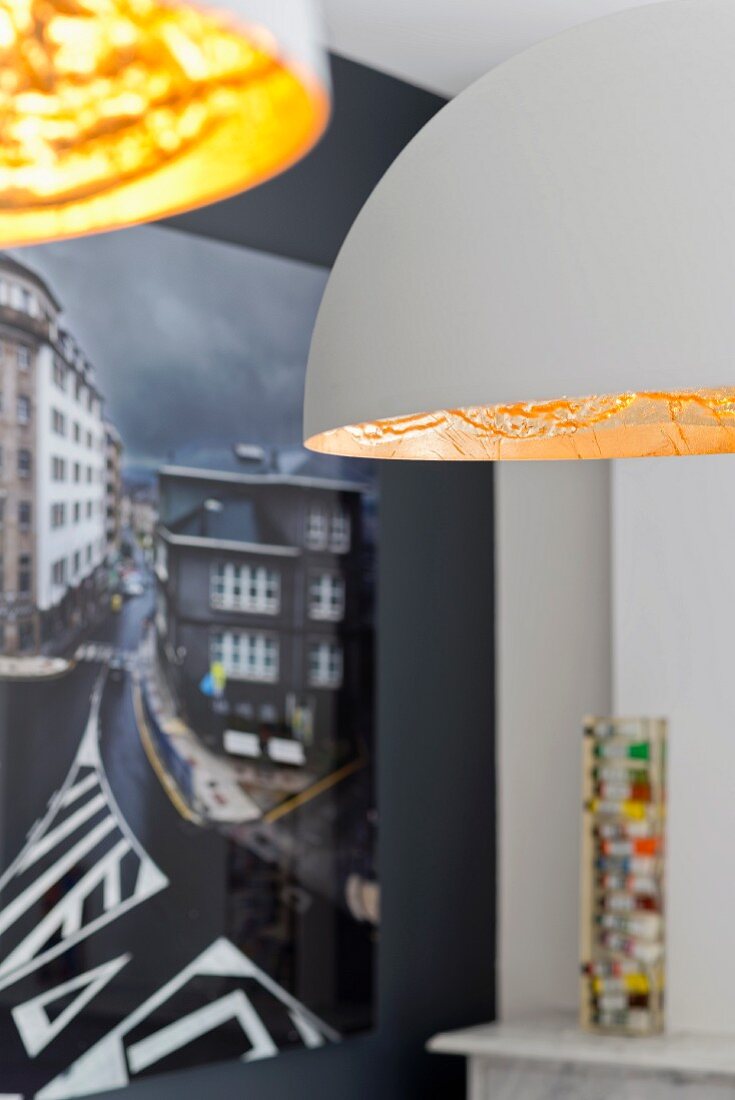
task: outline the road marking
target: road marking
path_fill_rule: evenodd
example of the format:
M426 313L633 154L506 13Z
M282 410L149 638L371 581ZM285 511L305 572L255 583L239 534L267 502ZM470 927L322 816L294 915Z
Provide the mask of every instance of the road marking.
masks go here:
M366 762L364 758L358 758L326 776L308 788L277 806L263 815L263 820L270 824L308 802L364 767Z
M136 650L120 649L110 644L98 642L87 642L80 645L75 652L74 658L77 663L81 661L107 663L116 658L120 660L128 671L132 671L136 658Z
M89 854L115 827L114 817L109 815L85 834L52 865L40 875L21 893L0 911L0 934L4 931L38 901L52 887L85 856ZM4 970L8 960L4 957L0 970Z
M74 1020L86 1006L117 974L133 957L127 953L39 994L28 1001L13 1008L12 1016L29 1057L34 1058ZM45 1007L78 990L79 994L52 1020Z
M104 794L100 792L67 817L61 824L46 832L42 838L36 841L22 853L17 866L19 872L25 871L57 845L66 837L77 830L79 826L93 817L102 809L108 809ZM91 773L92 778L97 782L96 774Z
M133 685L133 700L136 722L141 742L149 762L155 773L163 789L178 812L184 819L197 824L203 824L201 817L190 807L173 778L163 765L156 750L142 704L142 689L137 678Z
M92 772L84 779L65 791L60 800L60 806L66 807L86 793L97 784L97 778L96 774ZM58 796L52 795L49 803Z
M278 1053L278 1048L243 989L238 989L222 996L219 1000L205 1004L128 1047L126 1052L129 1066L133 1074L139 1073L172 1054L184 1049L198 1039L231 1022L237 1022L250 1045L246 1058L252 1060L272 1057Z
M246 1048L241 1060L246 1062L277 1053L278 1045L271 1035L267 1023L253 1005L244 988L239 988L182 1016L175 1014L176 996L198 979L239 979L241 984L255 983L287 1012L303 1044L311 1048L340 1040L341 1035L281 987L228 940L222 936L152 995L60 1074L35 1094L38 1100L64 1100L127 1085L139 1073L158 1064L163 1058L184 1050L198 1038L223 1025L240 1024ZM141 1024L156 1024L161 1006L168 1006L160 1015L171 1021L136 1041L128 1040Z
M120 811L104 771L99 748L99 712L108 670L104 667L98 672L91 698L87 722L73 762L62 788L49 800L47 812L30 830L25 844L0 879L0 931L4 935L5 952L0 964L0 991L15 983L167 886L169 882L143 849ZM81 878L65 888L62 896L27 933L20 922L35 904L78 866ZM120 865L133 850L140 866L133 891L120 889ZM39 858L55 851L53 866L42 870L38 867ZM99 848L105 852L89 866L86 859ZM94 900L100 883L103 887L102 907ZM19 932L22 938L19 943L7 942ZM94 818L105 809L105 815L97 825ZM86 769L94 776L95 782L90 784ZM68 816L62 816L69 805L73 808ZM79 829L82 835L74 842Z

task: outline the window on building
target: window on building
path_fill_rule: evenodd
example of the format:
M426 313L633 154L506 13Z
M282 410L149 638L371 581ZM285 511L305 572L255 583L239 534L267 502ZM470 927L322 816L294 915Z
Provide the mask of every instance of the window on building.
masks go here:
M92 561L93 548L92 544L89 544L86 548L85 556L86 558L86 562L89 563Z
M32 580L31 575L31 555L28 553L19 554L18 563L18 589L20 593L26 594L30 593Z
M343 659L341 646L337 642L327 641L318 641L309 644L308 657L308 680L310 685L314 687L337 688L341 686L343 673Z
M93 510L93 503L91 500L86 502L86 514L87 518L91 518Z
M66 460L57 456L52 456L52 480L58 482L64 481L66 478Z
M30 477L32 463L31 452L27 449L19 449L17 453L17 470L19 478L26 478Z
M64 391L66 387L66 382L67 370L65 365L61 359L56 357L53 364L53 379L54 383L60 390Z
M24 372L30 369L31 355L29 347L21 344L16 347L16 361L19 370Z
M10 297L11 305L17 310L28 313L31 313L31 301L32 295L26 288L16 283L11 284Z
M67 576L67 562L65 558L61 558L52 564L52 584L57 586L66 584Z
M4 449L2 445L0 445L0 477L3 473L4 461ZM0 408L1 410L1 403Z
M79 423L75 421L73 424L73 438L76 443L80 443L81 439L81 427Z
M332 513L330 517L329 528L329 550L335 553L346 553L350 550L351 534L351 527L349 515L345 511L339 510Z
M86 435L86 439L87 447L91 449L93 446L93 439L91 431L87 431Z
M327 548L328 536L328 517L326 512L323 508L314 506L307 512L305 539L307 547L314 550L323 550Z
M21 620L18 624L18 638L19 648L22 652L26 652L35 648L35 632L34 625L32 620Z
M4 574L4 555L0 553L0 591L5 591Z
M21 500L18 504L18 520L20 531L28 531L31 525L31 502L26 500Z
M19 425L29 425L31 416L31 405L30 398L26 395L18 395L17 400L17 421Z
M73 468L73 479L75 483L79 483L81 479L81 465L79 462L75 462Z
M5 498L0 497L0 531L2 531L4 527L5 511ZM3 588L2 584L0 584L0 592L2 592Z
M75 577L80 571L81 569L81 551L76 551L73 556L73 573Z
M66 422L64 414L52 407L51 414L51 425L53 433L60 435L65 435L66 427Z
M339 621L344 617L345 605L345 585L344 580L338 573L332 572L314 573L309 579L309 614L312 619L323 621Z
M93 471L91 466L87 466L87 483L91 483L93 479Z
M65 525L66 521L66 505L63 503L53 503L51 506L51 528L58 528Z
M10 287L8 281L4 278L0 280L0 305L7 305L10 301Z
M318 550L328 550L334 553L345 553L349 551L351 542L351 527L349 514L342 509L330 510L322 505L315 505L308 510L306 521L306 545L309 549Z
M278 680L279 670L279 647L277 638L264 633L237 631L214 632L211 637L210 652L211 661L222 664L229 678L273 683Z
M81 503L78 501L74 503L73 510L73 521L75 524L80 522L81 518Z
M249 566L226 562L213 565L210 576L210 591L211 605L219 609L274 614L280 610L280 577L278 572L263 566Z

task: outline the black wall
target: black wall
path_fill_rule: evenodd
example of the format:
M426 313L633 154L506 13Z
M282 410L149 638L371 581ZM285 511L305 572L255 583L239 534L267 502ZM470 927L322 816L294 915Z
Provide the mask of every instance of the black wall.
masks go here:
M327 133L315 151L291 169L262 186L231 199L169 220L172 227L330 267L357 213L384 172L412 137L445 103L441 97L341 57L331 57L334 98L333 114Z
M381 467L381 520L378 679L380 854L383 907L378 970L379 1025L374 1033L321 1051L290 1054L262 1063L220 1065L131 1087L131 1100L240 1100L456 1100L463 1096L464 1068L461 1060L424 1054L424 1043L437 1031L489 1020L494 1012L495 888L493 525L491 464L387 463ZM181 228L321 263L330 263L360 205L398 151L441 104L439 98L344 60L334 59L336 114L331 133L310 160L255 192L174 221Z

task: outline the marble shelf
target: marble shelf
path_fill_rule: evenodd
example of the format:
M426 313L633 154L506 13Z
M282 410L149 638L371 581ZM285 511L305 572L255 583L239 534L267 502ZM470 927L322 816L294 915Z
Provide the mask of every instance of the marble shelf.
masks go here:
M438 1053L462 1055L472 1060L503 1061L586 1067L605 1067L621 1071L675 1074L687 1078L705 1078L735 1084L735 1036L673 1033L651 1038L636 1038L599 1036L584 1032L577 1026L573 1017L560 1015L550 1018L492 1024L436 1035L428 1044L428 1050Z

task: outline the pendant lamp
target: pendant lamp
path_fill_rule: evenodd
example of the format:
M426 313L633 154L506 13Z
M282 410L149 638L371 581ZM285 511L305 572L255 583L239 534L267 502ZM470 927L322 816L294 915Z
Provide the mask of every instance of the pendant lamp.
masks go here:
M324 131L330 109L325 63L317 47L307 0L223 0L222 5L168 0L0 0L0 246L20 245L126 226L172 214L237 193L274 175L302 156Z
M400 459L564 459L735 452L735 3L731 0L673 0L627 11L586 24L534 47L492 71L446 106L405 149L372 194L349 234L329 279L313 338L306 383L305 434L307 447L331 454Z

